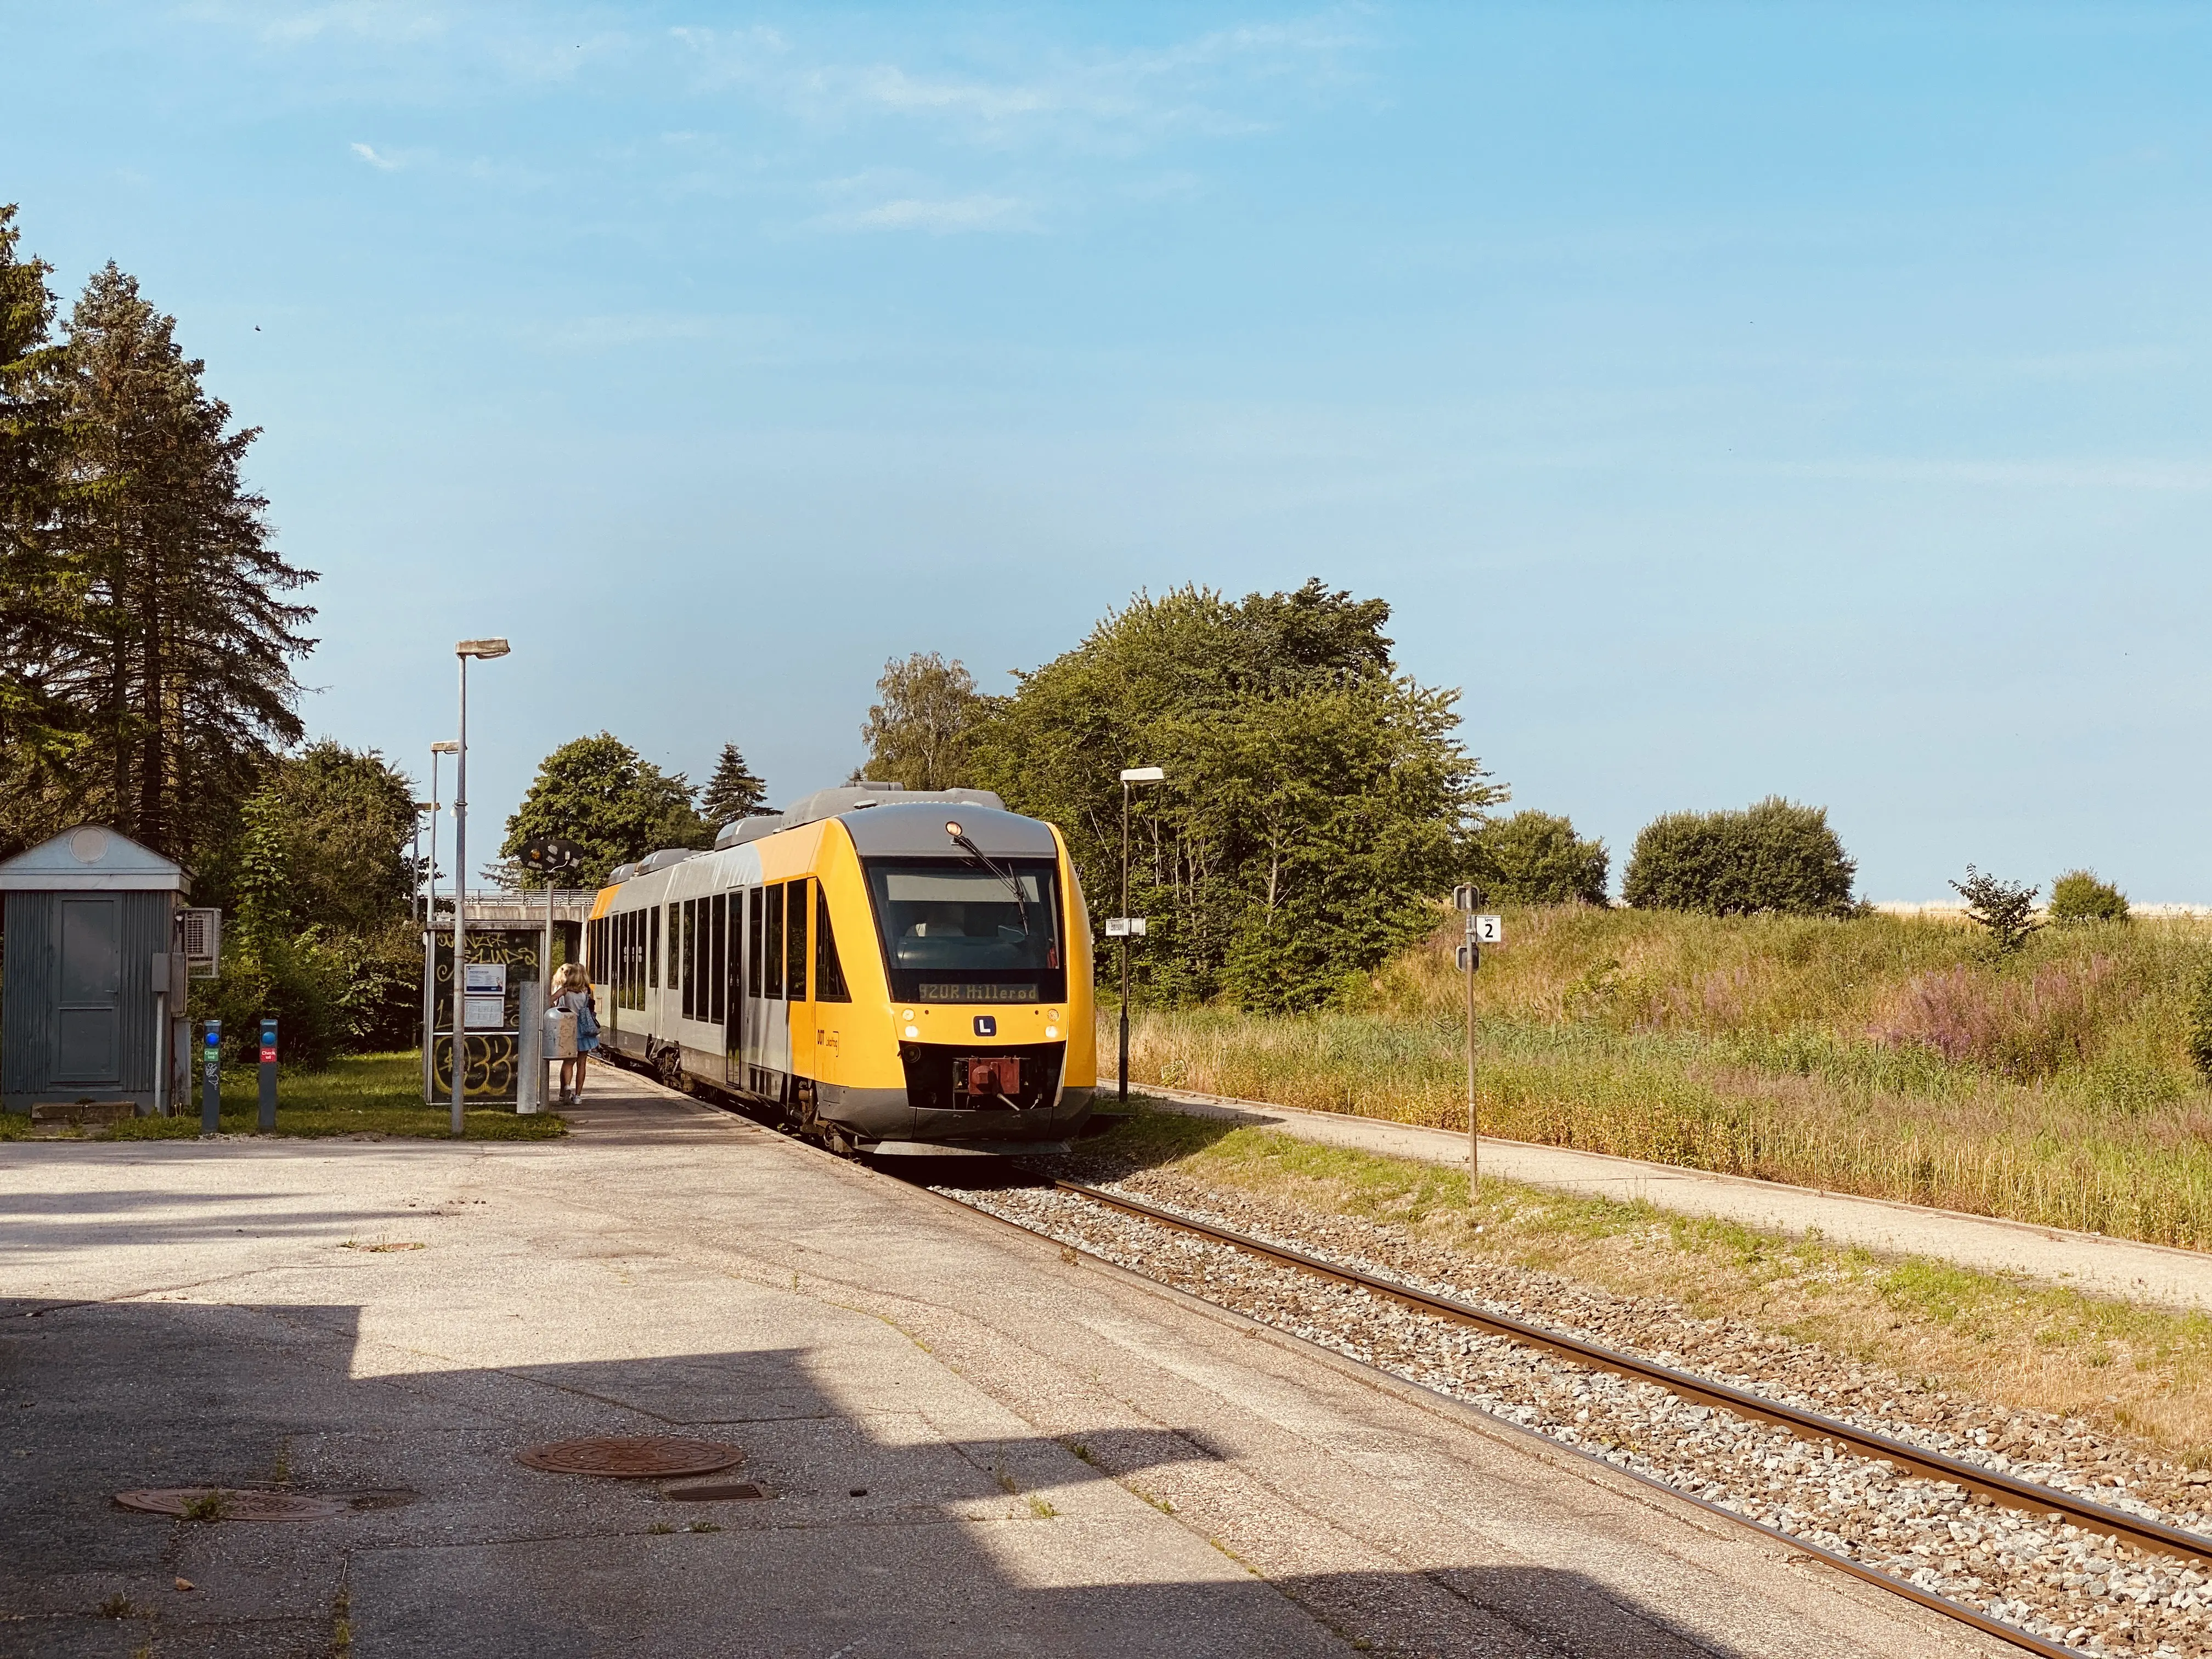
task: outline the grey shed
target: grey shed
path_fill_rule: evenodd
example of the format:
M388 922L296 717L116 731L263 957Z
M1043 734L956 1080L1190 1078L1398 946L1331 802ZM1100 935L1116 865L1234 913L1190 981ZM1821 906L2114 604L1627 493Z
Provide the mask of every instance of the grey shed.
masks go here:
M0 975L0 1103L9 1113L88 1102L145 1115L155 1109L157 1052L174 1052L173 1032L180 1007L171 1008L171 1031L156 1034L156 957L172 961L177 915L191 880L183 867L108 828L88 825L74 828L0 865L0 899L4 899L4 975Z

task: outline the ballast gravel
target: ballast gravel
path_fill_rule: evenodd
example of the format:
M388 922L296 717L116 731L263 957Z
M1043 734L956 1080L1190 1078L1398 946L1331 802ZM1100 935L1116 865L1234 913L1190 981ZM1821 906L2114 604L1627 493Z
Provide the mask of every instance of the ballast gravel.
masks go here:
M945 1187L943 1194L1477 1407L1606 1462L1985 1613L2044 1640L2094 1655L2212 1656L2212 1576L2185 1562L2132 1548L2047 1516L2029 1516L1778 1427L1687 1402L1656 1385L1625 1379L1046 1187ZM2087 1423L1989 1406L1727 1320L1698 1320L1675 1304L1616 1296L1534 1270L1470 1261L1397 1228L1218 1191L1156 1170L1103 1188L1343 1265L1624 1351L1970 1462L2212 1536L2212 1492L2185 1472L2097 1435Z

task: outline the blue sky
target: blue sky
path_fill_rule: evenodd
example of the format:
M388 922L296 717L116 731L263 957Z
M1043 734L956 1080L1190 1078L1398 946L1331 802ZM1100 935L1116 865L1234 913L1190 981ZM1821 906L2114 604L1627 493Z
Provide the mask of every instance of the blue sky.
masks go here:
M1968 861L2031 881L2088 862L2142 900L2212 900L2206 626L2212 592L2212 10L2154 8L1684 6L945 9L19 3L9 7L0 191L66 291L109 257L139 276L243 420L266 428L253 465L291 557L321 572L309 726L414 766L452 726L453 640L503 632L516 653L472 676L473 816L487 836L551 745L604 726L695 778L735 738L782 798L842 778L884 659L940 648L1002 689L1140 586L1292 587L1309 575L1392 601L1402 665L1465 690L1468 740L1521 804L1567 812L1617 854L1655 813L1784 794L1827 805L1875 898L1935 898Z

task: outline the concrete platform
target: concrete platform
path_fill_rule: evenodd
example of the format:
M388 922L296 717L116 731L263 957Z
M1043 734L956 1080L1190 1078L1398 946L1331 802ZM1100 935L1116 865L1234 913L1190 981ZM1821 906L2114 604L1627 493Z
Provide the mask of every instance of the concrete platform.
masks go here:
M1830 1242L1899 1255L1923 1255L2112 1297L2175 1308L2212 1310L2212 1255L1856 1195L1832 1193L1588 1152L1484 1137L1480 1141L1483 1175L1552 1190L1644 1203L1673 1212L1717 1218L1795 1237L1817 1231ZM1356 1115L1291 1108L1155 1087L1142 1090L1142 1097L1165 1109L1270 1129L1310 1141L1464 1168L1468 1156L1466 1133Z
M0 1653L8 1656L1319 1656L1366 1650L1425 1655L1884 1656L2007 1652L1638 1484L1297 1344L635 1079L601 1075L566 1143L16 1143L0 1151ZM601 1433L678 1433L735 1441L764 1499L677 1503L652 1484L539 1474L514 1459L526 1443ZM291 1526L176 1522L113 1508L113 1492L139 1486L277 1482L361 1497L339 1519Z

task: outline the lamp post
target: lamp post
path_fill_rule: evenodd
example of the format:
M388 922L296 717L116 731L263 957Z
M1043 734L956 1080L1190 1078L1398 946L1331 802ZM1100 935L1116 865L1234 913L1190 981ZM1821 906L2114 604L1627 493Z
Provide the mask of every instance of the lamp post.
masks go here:
M1128 939L1133 924L1129 918L1130 821L1132 787L1137 784L1156 784L1164 781L1164 769L1155 766L1121 769L1120 775L1123 793L1121 910L1120 990L1117 1103L1127 1103L1129 1044L1129 969Z
M455 647L459 678L459 704L457 755L455 813L456 875L453 922L454 1008L450 1133L457 1139L464 1134L464 1095L466 1069L465 824L466 804L466 665L471 659L491 659L508 655L512 647L503 637L460 641Z
M459 743L443 739L431 744L433 782L432 798L427 806L430 820L430 855L424 878L423 929L422 1050L423 1091L426 1103L434 1098L433 1052L434 1045L435 998L434 978L434 905L439 811L441 808L438 782L439 763L444 755L459 752Z

